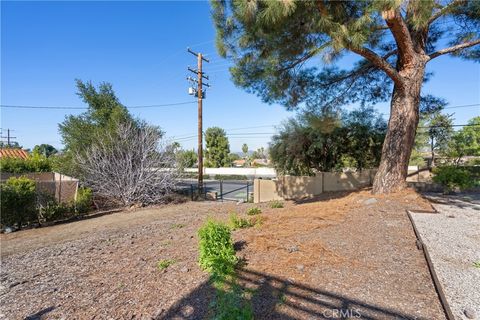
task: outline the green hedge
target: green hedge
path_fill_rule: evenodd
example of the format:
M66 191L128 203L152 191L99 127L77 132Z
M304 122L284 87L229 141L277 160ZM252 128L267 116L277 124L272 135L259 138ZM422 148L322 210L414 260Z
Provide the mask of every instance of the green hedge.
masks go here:
M53 221L80 216L91 209L92 199L92 190L88 188L79 188L76 201L69 203L58 203L52 195L36 191L36 186L34 181L25 177L12 177L0 185L1 199L1 225L20 228L33 223L39 223Z
M433 169L434 176L433 177L433 181L440 184L444 187L445 192L450 192L456 189L464 190L475 186L475 175L478 175L478 172L475 167L469 167L447 166L441 166ZM478 181L478 176L476 178Z
M35 154L30 157L26 159L12 158L0 158L0 168L1 172L12 173L20 173L43 172L51 172L52 170L51 161L47 158L41 155Z
M23 177L17 178L11 177L4 183L0 185L1 201L1 224L11 226L15 224L19 226L36 221L37 221L36 200L35 182L33 180Z

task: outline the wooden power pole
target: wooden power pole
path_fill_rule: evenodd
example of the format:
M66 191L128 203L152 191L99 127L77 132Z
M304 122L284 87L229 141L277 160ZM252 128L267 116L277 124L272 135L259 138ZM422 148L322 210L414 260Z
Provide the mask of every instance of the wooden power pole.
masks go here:
M1 139L6 139L7 143L7 146L10 147L12 146L10 145L12 145L14 141L11 141L17 137L15 137L11 136L10 133L11 130L10 129L6 129L7 133L7 136L1 136Z
M200 197L203 193L203 111L203 107L202 103L205 96L203 89L203 85L209 87L209 84L203 82L203 78L209 80L208 76L204 75L203 71L202 66L203 61L208 62L210 61L204 57L203 57L202 53L196 53L188 48L188 52L196 56L197 58L197 70L192 69L188 67L189 71L194 73L197 75L197 79L187 77L187 79L197 84L196 90L196 94L198 101L198 193Z

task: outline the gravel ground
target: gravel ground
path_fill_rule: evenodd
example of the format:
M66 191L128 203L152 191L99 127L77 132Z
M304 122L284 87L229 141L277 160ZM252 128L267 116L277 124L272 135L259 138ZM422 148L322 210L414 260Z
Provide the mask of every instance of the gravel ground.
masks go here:
M266 204L261 204L263 225L257 227L234 231L236 253L245 262L238 274L240 285L249 290L256 319L356 319L358 315L366 319L445 319L423 256L415 246L415 237L404 209L428 209L430 205L413 192L373 198L368 191L348 193L337 193L301 203L285 202L284 209L272 209ZM1 235L2 263L0 275L0 319L203 319L208 316L208 306L212 301L213 291L206 274L199 269L197 229L209 216L225 221L232 210L244 217L249 204L199 202L188 203L121 212L71 223ZM174 260L173 264L162 271L156 264L165 259Z
M480 262L480 204L477 200L478 195L468 195L451 197L429 194L428 198L433 202L433 206L440 214L411 213L412 218L431 257L433 265L446 296L449 305L456 319L480 319L480 267L475 267L473 263Z

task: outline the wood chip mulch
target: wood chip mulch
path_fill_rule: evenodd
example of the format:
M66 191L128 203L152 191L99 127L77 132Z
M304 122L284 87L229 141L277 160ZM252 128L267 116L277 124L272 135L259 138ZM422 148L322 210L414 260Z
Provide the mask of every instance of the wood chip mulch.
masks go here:
M300 203L285 202L285 209L270 209L266 203L261 205L263 222L262 226L234 231L237 255L243 259L243 266L238 273L239 281L249 293L256 319L445 319L422 253L415 245L415 236L404 209L429 210L429 204L412 191L374 198L367 190L350 193L336 193ZM235 211L243 216L250 204L218 203L190 203L123 212L77 222L1 235L2 259L0 297L0 319L202 319L207 315L213 292L206 274L198 268L197 229L209 216L226 221L229 213ZM157 262L166 259L176 261L164 270L157 268Z

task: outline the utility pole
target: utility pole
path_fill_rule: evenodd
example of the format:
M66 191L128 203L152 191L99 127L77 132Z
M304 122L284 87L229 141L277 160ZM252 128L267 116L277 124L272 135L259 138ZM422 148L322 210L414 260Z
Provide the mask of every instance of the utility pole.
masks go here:
M11 136L10 133L11 130L10 129L6 129L7 133L7 136L3 136L3 134L0 138L2 139L6 139L7 143L7 146L10 147L13 141L11 141L17 137L15 137Z
M203 107L202 102L205 97L205 93L203 90L203 85L209 87L208 83L203 83L203 78L209 80L208 76L204 75L203 71L202 66L203 61L208 62L210 61L204 57L203 57L202 53L196 53L191 50L187 47L187 51L197 57L197 71L189 67L188 68L189 71L194 73L197 75L197 79L187 77L187 81L188 80L197 84L197 88L190 93L196 95L198 100L198 192L199 198L203 193L203 111Z

